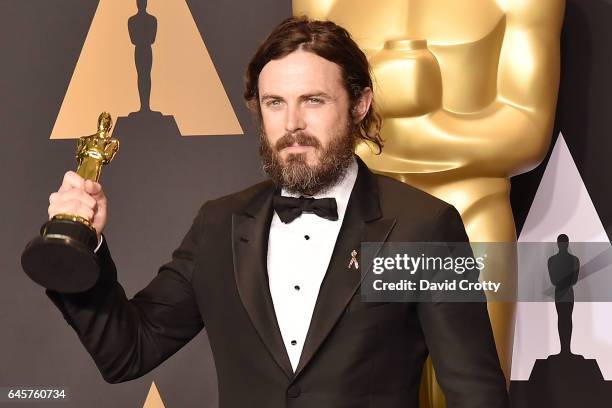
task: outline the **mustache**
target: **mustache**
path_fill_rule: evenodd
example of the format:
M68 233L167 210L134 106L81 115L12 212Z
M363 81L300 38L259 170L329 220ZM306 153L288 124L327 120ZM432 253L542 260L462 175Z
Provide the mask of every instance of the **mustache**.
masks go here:
M322 146L317 138L307 133L303 132L295 132L293 133L287 133L280 138L276 141L275 146L276 151L279 151L296 143L302 146L311 146L318 149Z

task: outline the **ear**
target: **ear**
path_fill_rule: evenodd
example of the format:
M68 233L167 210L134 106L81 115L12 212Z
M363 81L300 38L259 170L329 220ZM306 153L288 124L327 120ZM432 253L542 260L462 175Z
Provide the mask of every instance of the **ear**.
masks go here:
M353 122L357 123L361 122L368 112L372 102L373 97L373 93L371 87L367 87L362 90L361 96L360 96L352 110Z

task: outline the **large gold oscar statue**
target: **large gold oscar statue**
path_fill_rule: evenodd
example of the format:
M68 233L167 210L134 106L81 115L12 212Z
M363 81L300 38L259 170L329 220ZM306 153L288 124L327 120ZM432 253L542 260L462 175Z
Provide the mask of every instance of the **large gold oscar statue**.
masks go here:
M515 226L509 199L510 177L531 170L540 163L549 148L556 105L560 68L560 33L564 10L564 0L293 0L293 14L331 20L347 28L371 61L374 76L376 101L384 119L382 134L386 144L381 155L363 144L356 151L371 168L422 189L454 205L460 211L471 242L516 242ZM510 377L515 305L510 302L490 302L488 306L501 363L508 381ZM445 405L430 364L425 369L422 405L439 408ZM495 271L511 281L516 275L516 265L512 262Z

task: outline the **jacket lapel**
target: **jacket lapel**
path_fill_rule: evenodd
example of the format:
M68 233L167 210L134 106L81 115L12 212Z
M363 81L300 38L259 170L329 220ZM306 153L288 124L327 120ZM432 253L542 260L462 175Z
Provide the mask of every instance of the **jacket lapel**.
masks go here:
M360 254L362 242L377 242L380 248L395 225L395 219L383 219L380 206L377 181L375 177L358 157L359 168L356 182L351 194L345 215L326 274L321 286L305 343L295 375L297 377L315 354L345 309L350 300L358 289L362 279L362 268L369 268L369 265L360 265L360 269L348 268L351 257L351 253L354 249Z
M293 376L293 370L280 333L269 289L267 270L267 250L270 224L273 213L272 206L272 199L274 192L274 186L270 182L270 186L253 199L243 213L234 213L232 217L232 236L234 272L239 294L245 308L258 334L276 362L289 379Z
M345 309L350 300L358 289L362 279L362 268L369 268L369 265L360 265L360 269L348 268L352 250L361 251L361 242L376 242L381 247L395 225L395 219L383 219L380 207L377 181L364 163L357 157L359 167L358 174L326 274L321 286L305 343L297 369L294 373L279 329L270 293L267 272L267 251L270 225L273 213L272 202L274 187L272 183L255 197L247 206L243 212L232 214L232 241L234 273L240 298L258 334L276 362L288 378L296 378L311 360Z

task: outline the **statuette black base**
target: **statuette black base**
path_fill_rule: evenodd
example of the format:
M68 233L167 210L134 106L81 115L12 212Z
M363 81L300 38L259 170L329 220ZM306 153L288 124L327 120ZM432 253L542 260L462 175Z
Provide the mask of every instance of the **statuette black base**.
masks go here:
M21 264L27 275L34 281L44 287L62 293L74 293L85 292L94 286L100 274L100 269L95 255L93 251L97 244L97 236L93 229L82 223L75 221L63 219L52 219L43 225L41 229L41 235L28 243L21 257Z

